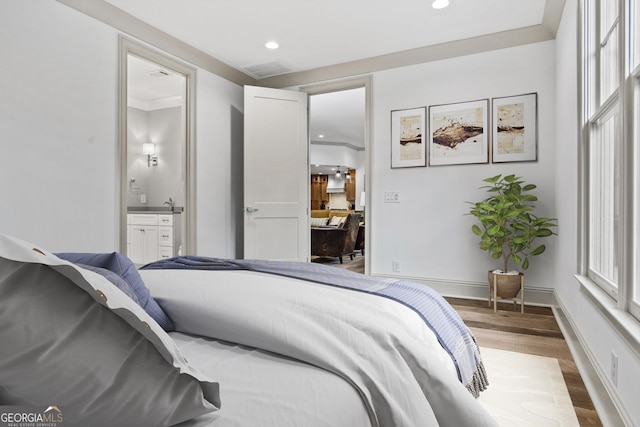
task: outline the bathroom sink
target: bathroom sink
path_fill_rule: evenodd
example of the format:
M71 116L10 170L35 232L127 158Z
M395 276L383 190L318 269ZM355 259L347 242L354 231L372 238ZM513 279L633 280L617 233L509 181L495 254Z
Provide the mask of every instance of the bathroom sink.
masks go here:
M170 212L175 213L179 213L183 212L184 208L180 206L175 206L171 208L167 206L128 206L127 209L128 212L136 212L159 213L165 213Z

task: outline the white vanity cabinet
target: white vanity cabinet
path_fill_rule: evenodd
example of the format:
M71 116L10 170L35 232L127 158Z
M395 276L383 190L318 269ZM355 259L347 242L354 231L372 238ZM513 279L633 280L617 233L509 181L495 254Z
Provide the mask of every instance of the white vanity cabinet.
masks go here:
M158 215L158 259L164 259L174 257L174 221L173 215Z
M135 264L145 264L158 259L158 227L157 223L158 215L154 214L128 214L130 240L130 244L128 256Z
M180 244L179 218L179 214L169 213L129 213L127 216L128 230L128 240L127 248L129 257L136 265L142 265L156 260L169 258L177 255Z

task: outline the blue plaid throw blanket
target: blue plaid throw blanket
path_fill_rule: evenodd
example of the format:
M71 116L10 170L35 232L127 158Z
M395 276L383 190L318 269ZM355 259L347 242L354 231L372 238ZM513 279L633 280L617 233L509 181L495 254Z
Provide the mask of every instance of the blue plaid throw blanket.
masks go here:
M256 260L233 260L192 256L181 256L158 261L145 265L140 269L189 269L212 270L247 270L278 275L310 281L326 285L344 288L384 297L402 304L416 312L435 334L439 342L451 357L456 367L459 379L476 398L488 385L488 381L475 338L454 309L436 292L428 286L411 281L387 279L368 276L346 270L315 263Z

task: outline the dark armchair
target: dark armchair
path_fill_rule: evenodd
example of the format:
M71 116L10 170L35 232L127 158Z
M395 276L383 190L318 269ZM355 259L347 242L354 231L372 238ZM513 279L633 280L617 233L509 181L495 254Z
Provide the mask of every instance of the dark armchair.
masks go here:
M352 213L348 215L342 227L340 228L311 228L311 255L323 257L338 257L341 264L343 261L343 256L349 256L353 259L356 240L358 233L359 225L361 214Z

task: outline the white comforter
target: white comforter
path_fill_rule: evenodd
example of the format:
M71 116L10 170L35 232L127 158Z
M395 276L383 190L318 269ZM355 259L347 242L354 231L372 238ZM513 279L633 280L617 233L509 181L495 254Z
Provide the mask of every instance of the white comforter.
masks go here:
M179 427L371 427L369 416L362 400L356 390L340 377L330 372L290 358L236 344L199 337L172 331L170 335L190 364L196 367L208 377L216 379L222 386L221 395L224 402L220 410L203 415L179 425Z
M288 278L246 271L142 270L141 274L150 291L173 321L178 331L232 342L281 354L333 372L352 384L361 395L373 426L387 427L468 426L497 426L493 420L459 381L452 362L431 331L412 310L385 298ZM224 382L220 387L224 397Z

